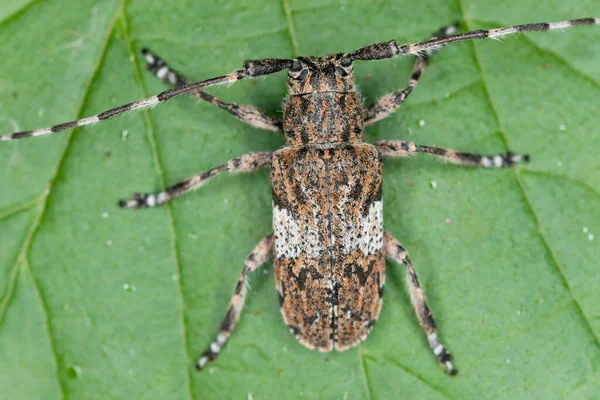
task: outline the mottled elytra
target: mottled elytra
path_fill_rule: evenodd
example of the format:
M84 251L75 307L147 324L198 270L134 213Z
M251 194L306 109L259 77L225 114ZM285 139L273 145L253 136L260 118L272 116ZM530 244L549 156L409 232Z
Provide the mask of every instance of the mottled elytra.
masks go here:
M457 25L441 28L426 42L401 45L395 40L374 44L349 53L342 53L321 57L299 57L295 59L266 59L245 61L241 69L207 80L191 83L149 50L142 51L148 69L160 79L175 87L158 95L117 107L90 117L45 128L2 135L0 141L7 141L50 134L95 123L130 111L150 107L184 93L188 93L228 111L252 127L285 133L287 145L278 151L248 153L178 183L158 193L138 194L117 203L123 208L140 208L157 206L199 187L221 172L247 172L270 166L273 209L273 232L260 241L246 260L218 334L196 364L199 369L215 359L231 335L243 309L249 274L273 256L276 287L285 323L301 344L317 351L346 350L366 339L380 313L385 281L385 258L405 265L411 303L431 349L441 366L451 375L456 374L450 354L440 342L435 321L427 305L414 268L404 248L383 226L382 183L382 159L427 153L454 164L485 167L510 167L529 160L529 156L512 154L482 155L394 140L388 140L370 144L364 142L363 127L385 118L399 108L413 90L424 71L428 58L441 47L452 42L499 37L521 32L553 30L600 23L599 17L550 23L539 23L454 34ZM267 115L253 106L224 102L203 90L207 87L270 74L288 69L288 96L284 104L282 120ZM407 87L381 97L368 107L364 107L356 90L352 66L355 61L388 59L410 54L417 55Z

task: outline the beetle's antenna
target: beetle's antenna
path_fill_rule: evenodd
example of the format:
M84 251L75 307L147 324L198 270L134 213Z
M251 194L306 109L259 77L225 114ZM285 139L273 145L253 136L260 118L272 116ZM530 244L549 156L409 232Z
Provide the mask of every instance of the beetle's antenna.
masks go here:
M488 30L479 30L431 39L423 42L413 44L399 45L397 41L393 40L364 47L347 55L352 60L376 60L394 58L400 55L404 55L413 54L420 55L454 42L492 38L498 38L517 33L563 29L584 25L589 25L600 24L600 18L585 18L579 19L549 23L536 23L512 26Z
M498 38L509 35L523 32L544 31L569 28L584 25L589 25L600 24L600 18L584 18L579 19L549 23L536 23L512 26L488 30L480 30L457 34L442 38L434 39L419 43L400 46L399 50L399 54L403 55L408 54L417 54L428 49L443 46L450 43L461 41L474 40L490 38Z
M163 92L155 96L140 100L108 110L96 115L74 121L63 123L50 127L2 135L0 135L0 141L7 141L51 134L78 127L89 125L126 113L136 110L152 107L159 103L180 95L186 93L192 92L199 89L226 83L232 83L247 78L252 78L271 74L282 70L291 67L293 60L283 59L262 59L260 60L248 60L244 62L243 68L228 74L209 79L180 86Z

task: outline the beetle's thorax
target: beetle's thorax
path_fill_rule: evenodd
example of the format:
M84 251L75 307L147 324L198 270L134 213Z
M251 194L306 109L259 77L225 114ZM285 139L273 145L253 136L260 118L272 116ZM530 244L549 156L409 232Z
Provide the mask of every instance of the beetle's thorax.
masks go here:
M284 131L289 145L294 146L310 144L351 143L358 143L363 142L363 130L362 105L355 89L354 78L351 65L346 66L342 64L343 55L337 54L321 58L303 57L298 59L288 75L289 95L284 105Z

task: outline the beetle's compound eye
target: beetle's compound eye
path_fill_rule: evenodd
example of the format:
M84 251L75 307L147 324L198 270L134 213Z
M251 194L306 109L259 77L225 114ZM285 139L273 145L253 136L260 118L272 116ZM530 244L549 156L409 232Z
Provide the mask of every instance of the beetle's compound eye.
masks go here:
M352 69L352 60L345 56L343 57L342 57L339 63L340 66L336 67L336 71L340 76L345 77L349 75L351 73Z
M345 56L341 58L340 62L340 66L344 68L348 68L352 66L352 60L348 57Z
M291 78L298 80L302 80L306 78L308 71L307 67L300 61L296 60L294 60L293 64L290 68L288 74Z

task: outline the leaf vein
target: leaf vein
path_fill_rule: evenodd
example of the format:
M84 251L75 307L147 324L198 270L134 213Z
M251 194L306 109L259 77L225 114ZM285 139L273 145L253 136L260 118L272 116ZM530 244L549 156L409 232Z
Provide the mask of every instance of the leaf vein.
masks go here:
M294 57L297 57L300 53L297 39L294 26L292 14L292 10L289 4L289 0L282 0L282 5L286 16L287 26L288 31L290 38L292 46L293 54Z
M370 384L370 380L367 372L366 359L363 349L362 345L360 345L358 350L360 367L363 377L363 382L367 399L370 400L372 399L372 392Z
M177 235L175 230L173 214L171 205L168 203L164 205L169 221L169 230L172 241L173 257L175 262L177 278L176 285L180 310L180 318L184 356L185 357L184 374L188 398L193 399L192 381L189 368L190 360L188 345L188 334L189 330L186 323L185 314L185 303L182 288L182 269L177 246ZM142 97L148 97L143 82L141 73L142 69L140 65L139 60L134 49L134 44L129 29L129 20L126 11L126 4L127 0L123 0L121 11L121 21L123 26L124 36L130 56L134 61L133 66L135 79L140 91ZM147 128L147 134L151 149L155 167L159 178L162 189L166 188L165 171L159 153L156 137L156 131L147 109L145 110L144 117Z
M24 14L32 7L41 0L32 0L30 2L18 9L16 11L9 15L7 17L0 21L0 28L1 28L9 24L20 17L20 16Z
M27 260L24 260L22 264L23 266L23 270L29 272L39 301L44 315L45 329L48 335L49 342L51 351L54 357L54 364L56 373L56 377L60 388L63 400L67 398L67 384L60 378L59 367L59 360L60 358L56 348L52 328L50 323L49 308L36 279Z
M43 198L44 194L41 195L29 200L27 200L16 206L1 213L0 214L0 221L7 219L19 213L27 210L31 208L36 204Z
M394 360L390 359L387 359L382 362L386 362L400 369L407 374L413 377L444 398L450 400L450 398L445 394L422 378L422 377L403 365Z

